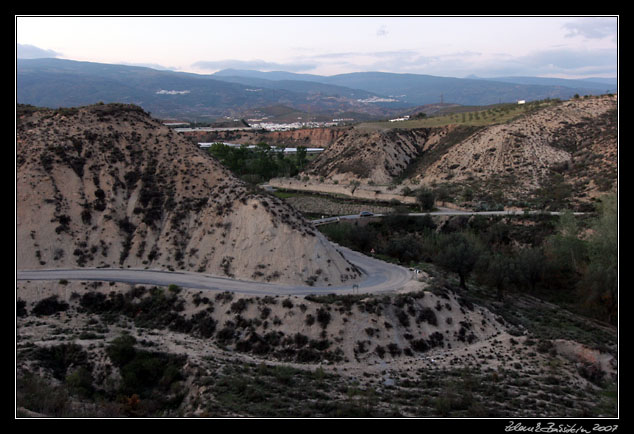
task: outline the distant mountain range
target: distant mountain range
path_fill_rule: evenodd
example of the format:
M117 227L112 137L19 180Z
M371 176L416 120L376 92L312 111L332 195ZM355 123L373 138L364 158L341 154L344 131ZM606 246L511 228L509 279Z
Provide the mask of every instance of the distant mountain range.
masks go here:
M258 80L267 80L277 83L296 81L320 83L364 90L384 97L395 98L401 103L412 105L422 105L438 103L442 96L443 102L465 105L485 105L503 102L514 102L522 99L526 101L549 98L567 99L575 95L611 93L616 92L618 80L601 78L582 80L534 77L460 78L443 77L427 75L372 72L363 72L324 76L283 72L265 72L246 70L226 69L212 75L221 79L244 83L254 83Z
M89 105L98 102L116 102L137 104L157 117L213 120L224 116L245 117L266 113L267 107L286 106L303 115L303 119L318 118L324 120L334 117L379 118L393 115L412 107L441 102L465 105L481 105L550 98L568 99L576 95L611 93L616 92L616 79L570 80L530 77L470 78L454 78L415 74L364 72L325 76L284 72L266 72L230 69L207 75L160 70L143 67L85 62L52 58L48 59L17 59L16 93L18 103L51 108Z

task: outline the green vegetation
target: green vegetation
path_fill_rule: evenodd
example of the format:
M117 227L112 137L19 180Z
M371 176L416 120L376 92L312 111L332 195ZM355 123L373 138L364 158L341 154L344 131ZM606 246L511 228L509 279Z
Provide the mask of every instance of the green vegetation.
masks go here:
M255 184L266 181L274 177L293 177L303 170L308 161L307 151L305 147L298 147L296 155L290 156L285 155L282 149L273 148L265 143L258 143L255 148L249 148L245 145L238 147L229 146L222 143L213 143L209 149L209 153L216 158L226 167L239 177L244 180Z
M151 352L135 348L136 339L129 335L123 334L111 342L106 351L115 366L120 369L121 381L117 393L126 397L129 404L126 410L131 416L140 416L151 415L157 407L164 409L177 407L185 396L185 392L180 383L183 378L181 370L186 361L186 356L157 352Z
M128 334L122 334L111 342L106 349L106 354L120 373L120 380L116 383L104 382L100 375L94 373L94 367L86 350L80 345L72 343L49 346L34 346L25 352L25 357L32 360L35 364L49 371L58 382L53 384L37 374L27 372L16 379L16 395L17 405L53 417L74 417L77 412L79 417L94 416L132 416L149 417L163 415L179 406L186 392L182 385L183 376L182 368L186 360L185 356L143 350L135 347L136 339ZM78 399L90 404L83 411L72 404Z
M373 399L375 393L373 388L365 389L357 385L342 383L344 379L337 375L325 373L323 369L307 370L281 366L271 366L263 364L239 364L225 367L219 375L210 376L205 379L215 399L205 399L206 416L215 417L236 414L261 417L386 417L398 415L377 407L378 399Z
M406 265L425 268L425 264L432 264L458 278L460 287L464 289L469 287L468 282L493 288L501 301L508 291L536 295L611 324L616 324L618 308L618 223L617 202L615 196L609 195L601 201L596 217L586 218L567 212L558 217L549 215L502 217L453 217L438 225L430 216L416 217L404 215L391 215L364 225L348 222L320 226L320 230L335 242L368 254L373 250L376 256Z
M367 374L364 382L345 376L326 372L320 368L312 370L257 363L238 363L218 368L215 360L209 360L208 375L201 379L206 388L205 395L200 401L206 418L238 415L260 417L320 417L343 418L405 417L484 418L498 417L505 418L537 413L566 415L574 417L596 417L615 413L616 392L613 386L603 387L601 400L595 399L595 390L569 387L558 381L556 377L539 373L521 373L505 368L487 371L470 368L413 370L396 378L393 385L384 386L380 374ZM382 348L386 355L389 349Z
M122 316L130 318L137 327L148 328L168 329L174 331L188 333L204 338L212 337L216 330L216 322L209 314L214 309L212 305L188 318L181 314L184 308L184 302L178 295L180 287L173 285L166 289L155 287L148 289L141 287L134 288L124 294L120 293L112 293L107 296L99 292L86 292L79 300L81 309L86 312L100 315L105 322L114 323Z
M403 129L438 127L449 125L478 126L483 126L506 123L518 117L546 107L555 105L560 103L561 101L557 99L544 99L523 104L509 103L497 104L482 108L481 106L471 107L467 106L453 107L444 112L440 112L434 115L428 116L415 116L409 120L398 122L396 126ZM396 124L389 122L367 122L360 126L367 128L377 128L394 127Z

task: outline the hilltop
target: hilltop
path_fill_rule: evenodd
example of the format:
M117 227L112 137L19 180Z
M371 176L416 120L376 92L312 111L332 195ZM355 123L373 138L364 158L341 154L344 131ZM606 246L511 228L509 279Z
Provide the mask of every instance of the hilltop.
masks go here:
M180 269L250 280L278 282L335 284L355 279L358 275L331 244L308 224L300 214L280 200L257 190L236 178L212 157L150 116L136 105L103 104L77 108L54 110L19 107L17 130L17 197L16 260L18 269L68 267L122 267L129 268Z

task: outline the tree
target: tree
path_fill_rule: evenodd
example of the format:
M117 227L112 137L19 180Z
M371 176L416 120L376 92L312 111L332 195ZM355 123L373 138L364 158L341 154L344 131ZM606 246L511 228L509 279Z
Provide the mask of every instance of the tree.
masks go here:
M412 241L412 237L409 235L405 235L399 237L391 238L388 242L385 248L385 251L389 256L397 258L402 263L407 264L411 262L420 260L421 256L422 248L420 244Z
M299 170L299 172L303 170L307 162L307 148L303 146L299 146L297 147L296 156L296 163Z
M474 235L470 233L455 232L442 236L439 243L439 250L436 256L436 260L440 266L450 271L457 273L460 279L460 287L467 290L466 280L474 268L482 251L478 241Z
M136 339L132 336L128 334L122 334L122 335L114 339L107 348L106 351L112 362L117 366L122 366L131 361L135 357L136 353L134 346Z
M505 289L513 279L516 273L516 266L514 258L507 254L496 252L497 253L492 253L488 259L485 274L485 281L497 289L497 298L500 302L504 296Z
M571 273L580 272L587 253L584 241L580 239L579 234L580 231L577 219L570 211L566 211L560 215L556 229L556 233L546 240L546 247L548 252L551 256L551 263L561 271Z
M545 259L542 249L535 247L529 247L519 251L517 255L517 277L521 284L527 284L530 288L532 292L535 292L536 286L542 279L545 271Z
M579 286L582 297L582 301L587 308L611 323L616 325L618 309L618 203L615 195L608 195L603 198L599 207L599 216L593 223L591 227L592 232L588 239L588 257L589 263Z
M434 193L430 190L425 188L417 189L415 194L416 202L419 206L422 211L430 211L434 209L435 203L435 197Z

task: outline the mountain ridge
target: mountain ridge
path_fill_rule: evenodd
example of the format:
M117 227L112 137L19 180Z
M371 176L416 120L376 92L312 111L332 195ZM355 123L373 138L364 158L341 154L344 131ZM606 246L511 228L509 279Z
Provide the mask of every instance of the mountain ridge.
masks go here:
M236 70L225 70L210 74L198 74L154 69L146 67L98 63L51 58L47 59L16 59L16 98L18 103L52 108L116 102L139 105L157 117L170 118L220 118L224 116L243 117L256 113L259 108L277 105L286 105L304 112L306 116L341 117L340 113L356 113L360 116L383 118L394 116L410 107L443 101L463 105L484 105L505 102L551 98L568 99L577 94L593 94L617 90L605 84L582 87L547 86L539 84L523 84L498 82L487 79L466 79L416 74L403 74L380 72L363 72L324 76L283 72L267 72ZM580 80L569 82L580 86Z
M373 71L338 74L330 76L322 76L311 74L299 74L280 71L265 72L249 70L225 69L212 74L219 77L232 76L237 76L273 80L307 80L364 90L385 96L392 96L406 90L408 86L438 86L437 92L446 92L448 98L459 93L451 91L451 86L460 85L476 86L485 83L493 83L508 89L512 89L514 85L521 85L520 91L540 91L543 96L548 92L554 92L553 97L568 98L577 93L582 93L586 91L615 92L617 87L616 79L601 79L607 82L596 82L591 80L550 78L540 77L500 77L484 78L472 76L464 78L435 76L426 74L396 73ZM423 99L415 98L408 102L421 105L437 102L439 94ZM489 99L482 103L475 104L471 101L461 103L458 99L452 102L468 105L485 105L499 102L495 99ZM545 99L542 95L526 99ZM563 92L558 88L563 87L571 89ZM539 86L551 87L549 89L540 89ZM521 98L516 98L505 102L514 101Z

